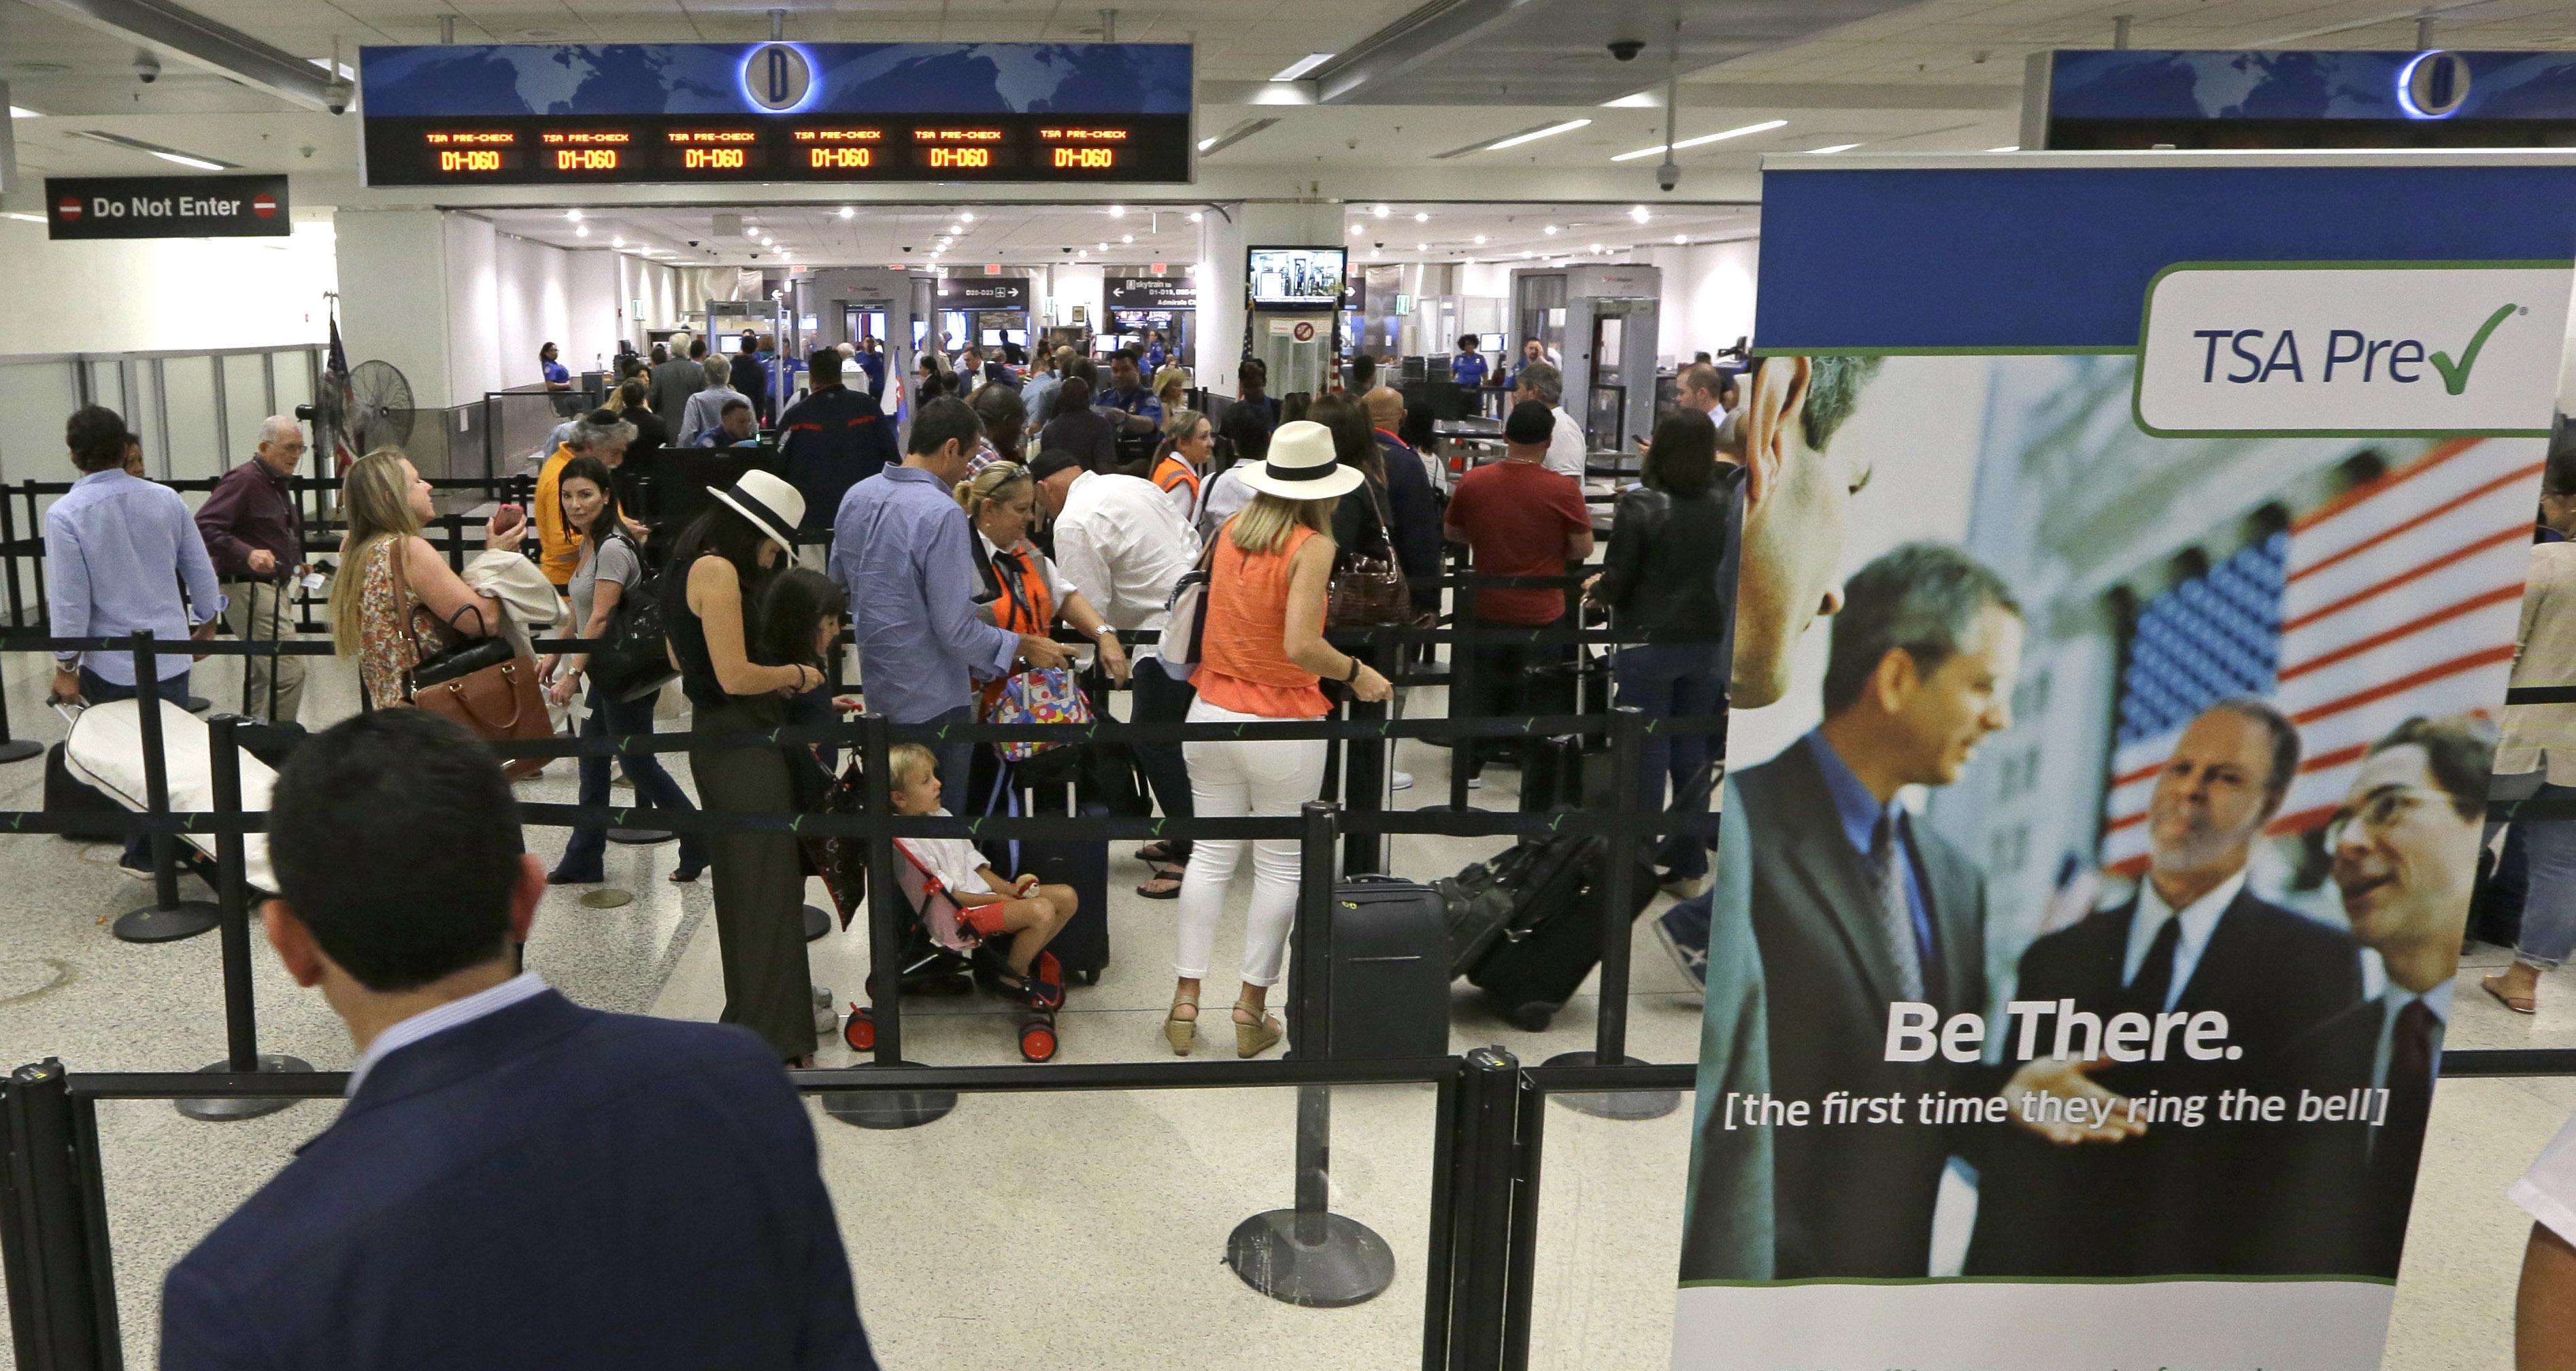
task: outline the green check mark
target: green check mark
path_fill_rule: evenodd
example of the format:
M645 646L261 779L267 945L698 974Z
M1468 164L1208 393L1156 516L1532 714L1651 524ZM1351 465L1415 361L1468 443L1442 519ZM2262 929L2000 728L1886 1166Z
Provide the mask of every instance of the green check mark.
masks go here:
M2447 393L2453 396L2459 396L2467 385L2470 373L2482 348L2495 329L2520 307L2509 302L2499 307L2476 332L2463 351L2458 362L2454 363L2446 352L2434 352L2429 359L2442 377Z

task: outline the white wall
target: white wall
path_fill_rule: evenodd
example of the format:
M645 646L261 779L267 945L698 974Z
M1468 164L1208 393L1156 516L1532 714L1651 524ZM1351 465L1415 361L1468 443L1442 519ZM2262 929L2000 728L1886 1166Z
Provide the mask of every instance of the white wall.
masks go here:
M0 353L105 352L261 347L320 342L327 337L325 294L337 287L336 236L331 222L298 221L288 238L51 242L44 225L0 218Z
M440 407L453 403L455 380L450 340L453 323L449 307L447 217L434 210L342 210L337 214L339 273L342 284L341 320L347 354L352 364L371 358L388 361L404 374L420 407Z
M442 238L445 261L445 307L450 329L448 352L449 387L444 404L463 404L504 385L500 353L502 298L499 286L501 237L490 222L470 215L451 214L443 216Z
M1047 325L1071 325L1075 306L1086 308L1091 329L1098 331L1106 325L1104 269L1095 263L1056 264L1046 270L1049 279L1040 289L1040 294L1053 300L1053 315L1044 321Z
M1695 351L1715 351L1753 332L1758 238L1712 244L1658 247L1646 253L1644 258L1660 269L1662 282L1658 336L1662 361L1687 361Z

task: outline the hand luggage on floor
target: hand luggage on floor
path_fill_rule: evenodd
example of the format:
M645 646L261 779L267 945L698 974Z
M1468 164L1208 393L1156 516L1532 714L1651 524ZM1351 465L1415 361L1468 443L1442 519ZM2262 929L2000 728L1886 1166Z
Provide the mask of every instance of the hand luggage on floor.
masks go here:
M1606 810L1611 799L1612 759L1605 741L1598 745L1583 735L1524 740L1521 767L1519 812L1540 813L1556 808Z
M1095 984L1109 963L1110 947L1106 911L1108 896L1108 844L1101 840L1047 840L987 843L984 854L1000 870L1012 875L1035 874L1042 883L1071 886L1078 898L1077 912L1046 949L1055 955L1069 978L1085 985ZM1089 820L1110 817L1105 807L1083 803L1078 815ZM1016 846L1016 859L1005 849Z
M43 811L48 817L65 819L103 817L113 822L121 820L128 811L102 791L72 776L67 767L65 743L54 743L46 749L42 805ZM63 836L78 841L105 839L114 836L114 829L104 827L93 834L67 834Z
M1289 1014L1292 1048L1302 1055L1353 1058L1440 1056L1448 1053L1450 943L1440 895L1427 885L1388 876L1362 876L1338 884L1330 904L1332 960L1328 1001L1329 1042L1309 1042L1311 1027ZM1292 964L1292 1003L1297 993L1293 980L1300 970Z
M1599 960L1603 935L1600 920L1606 916L1606 839L1595 835L1549 838L1528 859L1511 922L1468 976L1470 982L1486 992L1506 1020L1527 1031L1541 1031L1590 974ZM1631 900L1624 919L1632 924L1658 890L1653 868L1640 859L1635 864Z

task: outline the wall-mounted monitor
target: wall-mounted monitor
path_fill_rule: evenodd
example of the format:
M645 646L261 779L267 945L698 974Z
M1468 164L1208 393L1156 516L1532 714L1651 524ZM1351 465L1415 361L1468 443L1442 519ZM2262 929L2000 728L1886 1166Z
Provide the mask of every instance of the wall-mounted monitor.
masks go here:
M1252 284L1252 297L1255 308L1328 310L1338 307L1345 284L1346 252L1340 247L1253 247L1248 250L1247 270Z

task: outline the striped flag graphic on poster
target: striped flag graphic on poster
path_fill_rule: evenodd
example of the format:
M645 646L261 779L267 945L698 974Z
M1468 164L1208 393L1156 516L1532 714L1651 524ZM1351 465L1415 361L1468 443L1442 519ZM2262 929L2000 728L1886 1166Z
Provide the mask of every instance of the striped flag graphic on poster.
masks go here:
M2139 615L2119 691L2113 785L2105 806L2102 862L2112 872L2132 876L2144 870L2148 795L2181 730L2200 711L2222 699L2253 694L2271 700L2299 728L2303 760L2271 833L2300 832L2321 827L2344 795L2368 745L2410 716L2491 712L2503 695L2513 653L2544 445L2519 438L2454 440L2292 519L2291 526L2147 602Z

